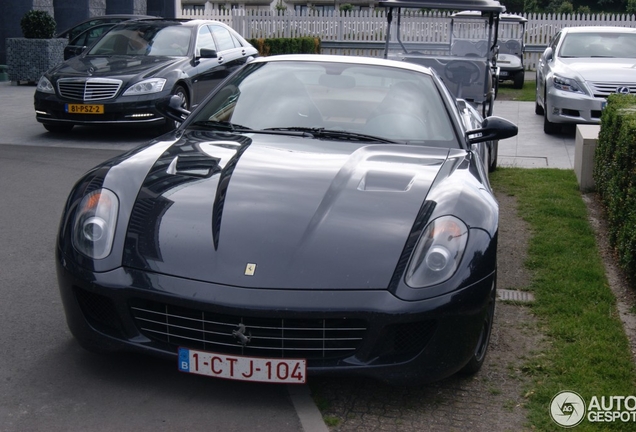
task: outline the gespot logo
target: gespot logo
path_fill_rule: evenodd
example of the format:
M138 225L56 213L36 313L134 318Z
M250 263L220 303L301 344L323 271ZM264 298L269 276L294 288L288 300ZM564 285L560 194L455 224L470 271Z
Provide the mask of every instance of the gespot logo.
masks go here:
M570 391L562 391L553 397L550 406L550 415L554 422L565 428L570 428L579 425L585 417L586 406L582 397L577 393Z

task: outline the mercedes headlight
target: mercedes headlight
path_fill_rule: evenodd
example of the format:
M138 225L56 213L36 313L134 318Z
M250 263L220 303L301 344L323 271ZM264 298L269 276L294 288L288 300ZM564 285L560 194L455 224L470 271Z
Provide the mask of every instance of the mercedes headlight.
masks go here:
M78 208L74 221L72 238L74 247L82 254L94 259L102 259L106 257L110 254L114 237L119 204L117 197L112 191L105 189L100 189L90 193L83 198Z
M556 75L553 78L553 84L556 89L564 91L585 94L580 84L576 80L568 78L564 78Z
M136 83L126 90L123 94L123 96L134 96L155 93L162 91L166 82L166 79L160 78L154 78L150 79L147 79Z
M50 81L46 77L42 76L39 80L37 85L36 90L45 93L54 94L55 92L54 88Z
M415 248L405 275L405 283L412 288L421 288L438 284L448 280L456 271L462 258L468 239L468 228L462 221L453 216L443 216L429 223L420 238Z

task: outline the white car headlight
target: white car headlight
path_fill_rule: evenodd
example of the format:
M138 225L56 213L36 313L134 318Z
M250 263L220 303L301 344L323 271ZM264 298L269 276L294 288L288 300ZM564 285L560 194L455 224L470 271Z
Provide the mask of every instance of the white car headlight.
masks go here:
M160 78L154 78L150 79L144 80L134 84L123 93L123 96L134 96L146 94L156 93L162 91L166 82L166 79Z
M93 259L102 259L106 257L110 254L114 237L119 205L117 196L111 191L106 189L100 189L90 193L83 198L77 210L74 221L72 238L73 244L77 251Z
M555 75L553 78L553 84L555 88L559 90L578 93L585 94L585 93L581 85L577 81L573 79L565 78Z
M39 80L36 89L36 91L41 91L39 92L54 94L55 92L54 88L51 83L46 77L42 76Z
M413 288L421 288L441 283L449 279L456 271L462 258L468 239L468 228L462 221L453 216L444 216L430 222L419 239L406 272L405 279L406 284Z

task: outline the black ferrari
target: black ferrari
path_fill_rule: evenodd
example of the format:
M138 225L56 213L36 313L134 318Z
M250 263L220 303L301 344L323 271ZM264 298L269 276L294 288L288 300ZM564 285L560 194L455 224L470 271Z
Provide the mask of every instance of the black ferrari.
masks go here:
M358 374L396 383L412 383L442 379L457 372L474 373L483 365L495 308L498 206L488 182L486 142L516 135L517 126L499 117L480 118L477 111L454 99L434 72L416 64L368 58L304 55L257 58L223 82L176 131L92 169L73 187L63 212L56 251L59 286L70 330L82 346L95 352L136 351L171 358L182 372L246 381L302 383L313 374ZM176 99L164 112L177 118L187 113Z
M76 125L155 125L162 133L174 129L177 123L168 120L156 109L157 104L167 100L173 95L179 95L183 109L191 109L200 103L216 85L259 53L235 31L221 22L205 20L138 19L118 24L108 30L80 55L69 59L45 73L39 80L34 97L35 118L49 131L56 133L68 132Z

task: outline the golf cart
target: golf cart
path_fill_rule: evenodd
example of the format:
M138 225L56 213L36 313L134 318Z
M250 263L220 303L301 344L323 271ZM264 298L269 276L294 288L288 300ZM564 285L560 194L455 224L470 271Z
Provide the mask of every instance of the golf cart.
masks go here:
M387 8L387 30L384 57L415 63L430 67L436 71L456 98L464 100L479 109L484 117L492 115L493 107L499 75L499 69L497 64L499 16L505 11L505 7L495 0L380 0L378 6ZM466 17L446 17L424 18L416 12L423 9L448 10L452 11L471 10L474 16Z
M527 19L518 15L503 13L499 15L498 37L497 64L499 68L499 81L512 80L514 88L519 89L523 87L525 73L523 56L525 49L525 45L524 38ZM456 23L468 23L472 20L476 22L484 19L481 12L477 11L464 11L451 14L451 25L454 29ZM469 34L465 34L463 39L468 41L476 46L484 46L488 43L484 36L474 31Z
M500 20L498 37L499 41L499 53L497 57L497 64L500 68L499 81L512 80L514 89L519 89L523 88L525 72L524 60L525 44L524 38L526 29L527 19L518 15L504 13L500 15Z

